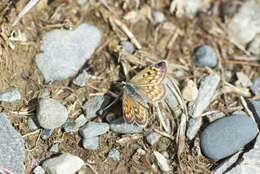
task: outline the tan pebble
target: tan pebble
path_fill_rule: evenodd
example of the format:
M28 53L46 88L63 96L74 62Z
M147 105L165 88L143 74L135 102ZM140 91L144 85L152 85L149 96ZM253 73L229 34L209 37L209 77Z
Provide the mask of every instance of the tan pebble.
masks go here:
M182 91L182 95L185 100L189 101L193 101L197 98L198 94L198 91L196 83L195 84L192 80L188 80L187 79L186 84Z

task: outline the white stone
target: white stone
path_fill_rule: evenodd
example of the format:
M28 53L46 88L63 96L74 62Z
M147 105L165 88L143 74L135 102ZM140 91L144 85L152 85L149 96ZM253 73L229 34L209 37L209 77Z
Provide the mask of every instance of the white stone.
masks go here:
M60 156L49 159L43 162L43 163L42 167L46 170L48 174L73 174L77 172L84 164L84 161L80 158L76 156L72 155L68 153L65 153L61 155Z

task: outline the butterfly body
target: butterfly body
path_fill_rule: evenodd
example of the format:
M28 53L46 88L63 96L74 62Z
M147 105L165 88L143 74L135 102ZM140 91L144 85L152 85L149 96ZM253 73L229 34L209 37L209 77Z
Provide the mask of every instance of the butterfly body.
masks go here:
M125 88L123 95L123 114L126 121L130 123L134 122L134 121L140 125L145 125L147 121L148 117L149 104L153 104L159 101L164 97L165 93L165 88L162 82L164 80L166 73L166 61L162 61L158 63L150 66L141 71L128 82L126 83Z

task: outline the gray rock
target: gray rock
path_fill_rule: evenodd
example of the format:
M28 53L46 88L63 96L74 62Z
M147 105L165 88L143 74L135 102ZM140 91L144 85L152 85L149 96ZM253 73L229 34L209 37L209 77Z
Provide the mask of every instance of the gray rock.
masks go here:
M245 1L245 2L239 10L239 11L233 18L229 23L228 29L228 33L231 40L233 42L239 45L244 45L253 40L256 35L256 34L260 32L260 5L254 0L247 0L249 1Z
M122 41L121 44L123 50L131 54L133 54L135 51L135 47L131 42L127 41Z
M54 143L56 144L53 144L49 151L54 153L58 153L59 151L59 143Z
M92 137L90 138L84 138L82 144L85 149L90 150L96 150L98 148L99 142L99 137Z
M117 149L113 148L109 151L108 156L108 157L115 161L120 161L120 153Z
M248 47L248 51L252 54L256 56L260 56L260 35L257 35L250 43Z
M244 73L242 72L237 72L236 75L238 79L238 81L240 84L240 86L247 88L247 87L251 87L252 85L252 83L248 76Z
M34 168L33 173L34 174L45 174L45 170L40 166L36 166L38 167Z
M260 166L259 162L260 156L260 137L258 134L258 138L257 136L255 144L253 148L254 149L252 149L244 154L243 154L242 158L242 162L241 162L233 168L227 172L225 173L230 174L243 174L241 173L250 174L255 174L260 173Z
M216 67L218 62L218 58L216 53L214 49L207 45L202 45L204 46L201 46L195 49L194 53L193 54L194 62L199 65L202 66L207 66L211 68L212 68Z
M87 122L87 120L83 114L82 113L79 117L74 120L68 120L63 126L63 127L66 133L67 132L74 132L76 131Z
M39 129L37 125L33 119L34 118L29 117L28 120L28 122L27 122L29 130L32 131Z
M152 145L156 144L159 140L161 136L161 135L155 132L151 132L145 136L146 141L151 145Z
M194 103L189 106L189 114L194 118L200 117L203 112L209 105L212 98L216 90L219 83L220 79L219 75L215 74L211 74L213 75L208 75L208 76L204 78L200 84L198 97L197 98Z
M90 122L86 124L80 129L80 133L83 138L89 138L97 136L104 134L109 131L109 125L106 123L102 123Z
M53 130L54 129L43 129L41 132L41 138L44 140L48 140L46 139L50 138L51 134L52 136Z
M72 132L77 131L76 124L74 120L72 120L70 119L66 121L63 125L64 126L62 126L65 132Z
M258 96L260 96L260 77L259 77L255 79L254 78L253 83L251 88L254 94Z
M21 95L18 89L14 87L10 87L12 88L9 88L4 91L0 92L0 101L7 102L13 102L21 99Z
M251 140L255 138L256 134L258 133L258 129L256 123L249 117L245 115L234 115L222 118L212 123L202 132L201 137L201 146L202 150L207 157L214 160L218 160L226 157L236 152L241 148L251 141Z
M163 155L156 151L153 152L153 153L156 159L157 163L161 170L165 172L169 172L170 171L170 167L167 160Z
M59 156L44 161L42 166L46 171L47 173L54 174L73 174L77 172L84 164L84 161L78 157L70 154L69 153L65 153Z
M128 123L123 120L125 119L120 118L115 120L110 124L110 129L114 132L116 133L127 134L139 133L143 132L143 128L138 126L139 125L133 124L128 124Z
M160 11L152 11L152 16L155 24L159 24L165 21L165 17L164 14Z
M96 96L94 97L93 97L86 102L82 107L84 111L85 115L88 120L95 118L97 115L97 113L101 108L102 110L102 106L105 106L109 101L109 97L107 96Z
M59 102L56 100L49 98L44 98L39 101L39 104L37 112L37 118L40 125L42 127L46 129L52 129L57 128L64 124L66 121L68 117L68 112L65 106L64 106Z
M24 141L22 137L14 128L6 117L6 115L2 113L0 113L0 155L0 166L16 174L24 174L24 168L25 154Z
M90 76L84 69L83 72L78 75L73 81L73 85L74 84L80 87L84 87L85 86L87 81L90 77Z
M79 70L91 56L98 45L101 39L101 33L96 27L89 24L84 23L79 26L75 29L71 31L63 30L55 30L45 33L43 37L43 42L41 46L41 52L36 57L36 62L37 66L43 75L46 82L52 82L56 80L63 80L68 78L76 74Z
M191 118L189 121L188 128L186 134L189 140L191 140L196 136L202 125L202 117L197 117L199 118Z

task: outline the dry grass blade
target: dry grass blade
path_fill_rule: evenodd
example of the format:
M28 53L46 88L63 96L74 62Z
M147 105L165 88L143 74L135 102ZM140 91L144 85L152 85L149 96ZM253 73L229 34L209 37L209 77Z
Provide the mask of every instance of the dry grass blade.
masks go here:
M22 17L32 9L39 1L40 0L30 0L23 9L18 15L16 19L15 20L12 25L13 27L20 21Z

